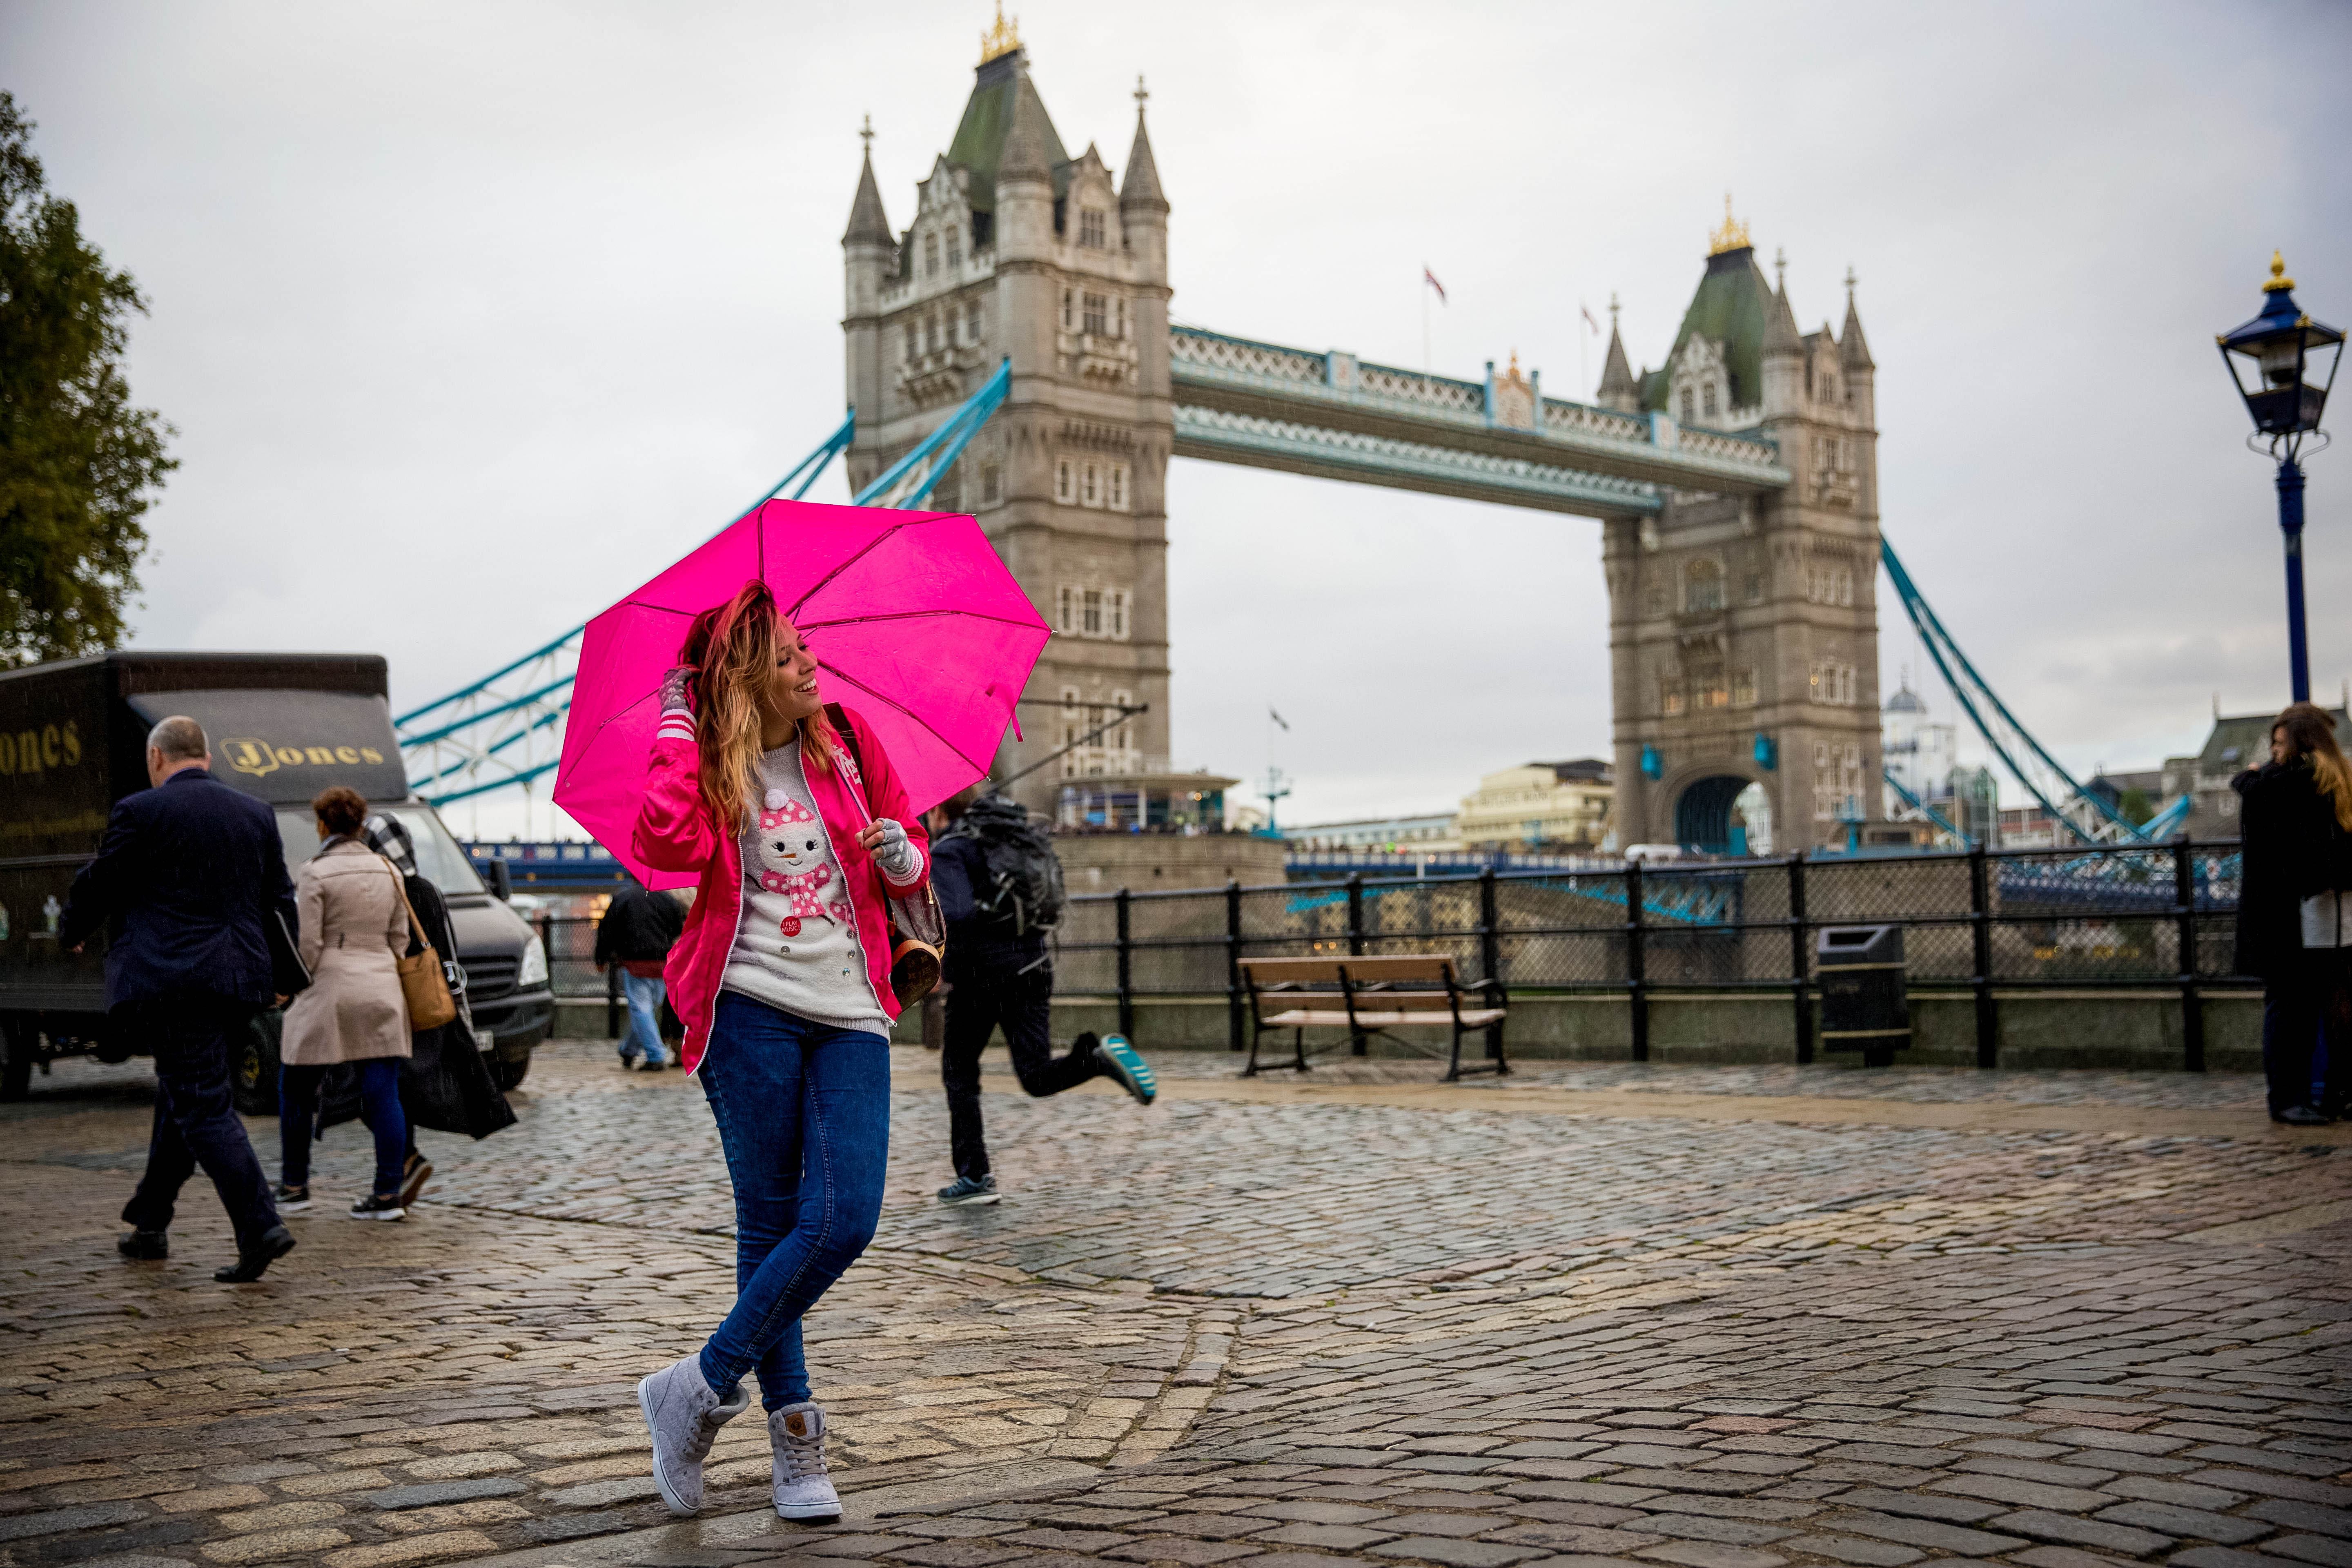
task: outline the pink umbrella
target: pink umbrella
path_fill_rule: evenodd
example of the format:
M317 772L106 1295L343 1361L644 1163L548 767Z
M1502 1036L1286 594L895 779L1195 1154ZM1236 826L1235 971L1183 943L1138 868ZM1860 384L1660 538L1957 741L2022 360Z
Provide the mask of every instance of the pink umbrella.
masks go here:
M970 516L773 500L766 502L586 625L553 799L651 888L680 886L693 879L638 864L630 846L664 681L695 615L729 598L749 577L763 578L820 661L819 694L857 710L880 741L918 809L924 809L986 774L1049 629Z

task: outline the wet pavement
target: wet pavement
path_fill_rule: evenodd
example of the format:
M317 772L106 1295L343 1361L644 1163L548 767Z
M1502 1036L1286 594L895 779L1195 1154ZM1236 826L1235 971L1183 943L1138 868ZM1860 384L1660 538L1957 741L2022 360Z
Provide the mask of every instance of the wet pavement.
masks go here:
M569 1042L541 1053L509 1131L482 1143L424 1135L441 1173L410 1221L368 1226L341 1216L369 1163L359 1128L330 1135L297 1252L254 1287L214 1286L228 1237L208 1190L190 1188L168 1263L126 1265L110 1249L150 1114L142 1068L68 1062L0 1115L0 1563L394 1564L499 1559L519 1564L849 1563L972 1568L1107 1562L1327 1568L1337 1561L1580 1568L1606 1560L1709 1568L1970 1557L2062 1568L2128 1558L2211 1568L2352 1563L2352 1149L2268 1124L2247 1077L1533 1063L1504 1082L1439 1088L1425 1063L1332 1062L1299 1081L1237 1083L1223 1055L1168 1055L1162 1103L1146 1111L1100 1087L1040 1103L992 1078L986 1105L1004 1204L950 1212L929 1198L949 1174L934 1057L899 1049L890 1188L877 1243L809 1321L810 1355L850 1511L830 1530L780 1524L765 1510L765 1433L751 1420L724 1429L703 1518L675 1525L653 1497L633 1381L695 1346L731 1298L730 1198L702 1097L679 1076L622 1074L600 1045Z

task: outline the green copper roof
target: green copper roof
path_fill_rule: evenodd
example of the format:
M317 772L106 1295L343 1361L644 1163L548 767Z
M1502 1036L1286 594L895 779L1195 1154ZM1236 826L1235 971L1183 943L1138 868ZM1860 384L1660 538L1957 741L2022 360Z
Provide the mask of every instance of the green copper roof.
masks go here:
M968 170L970 204L974 212L993 212L996 174L1012 120L1015 91L1026 91L1034 98L1036 89L1016 65L1023 56L1016 50L979 66L975 85L945 159ZM1056 199L1066 194L1069 158L1047 114L1044 116ZM1043 116L1042 99L1036 107Z
M1724 344L1730 379L1729 400L1736 408L1761 403L1761 347L1770 317L1772 291L1755 261L1752 247L1743 247L1708 258L1706 271L1686 311L1664 366L1670 368L1695 332ZM1643 377L1643 406L1651 410L1666 411L1669 376L1664 369Z

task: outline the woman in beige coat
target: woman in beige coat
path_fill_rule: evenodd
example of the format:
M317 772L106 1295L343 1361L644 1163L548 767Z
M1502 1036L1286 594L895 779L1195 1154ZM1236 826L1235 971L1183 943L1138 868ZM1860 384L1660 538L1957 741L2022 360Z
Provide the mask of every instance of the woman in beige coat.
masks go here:
M299 919L299 951L313 979L286 1010L281 1044L280 1105L283 1171L276 1199L282 1213L309 1206L309 1153L320 1082L331 1066L349 1063L357 1066L365 1122L373 1136L377 1161L373 1192L351 1207L354 1217L399 1221L406 1213L400 1197L408 1131L399 1093L400 1062L411 1055L411 1030L395 959L409 950L410 925L399 874L359 837L369 807L354 790L336 785L312 802L322 847L301 868L295 884Z

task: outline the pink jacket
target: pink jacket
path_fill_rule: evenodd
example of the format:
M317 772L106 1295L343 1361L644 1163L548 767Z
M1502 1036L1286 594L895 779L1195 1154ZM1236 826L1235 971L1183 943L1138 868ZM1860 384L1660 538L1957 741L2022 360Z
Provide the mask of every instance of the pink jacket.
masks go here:
M658 737L653 745L643 804L632 836L635 853L650 866L667 871L700 873L697 897L664 968L669 1001L686 1028L682 1062L689 1074L698 1069L705 1050L725 967L735 940L743 904L740 831L723 830L701 799L697 776L698 755L694 741ZM874 995L886 1016L895 1020L900 1012L890 984L891 949L886 900L919 890L929 879L929 856L927 837L878 739L854 710L845 709L864 765L865 809L854 795L853 762L844 756L829 770L806 769L807 782L845 881ZM869 852L856 841L869 816L899 821L922 856L917 880L901 889L886 884Z

